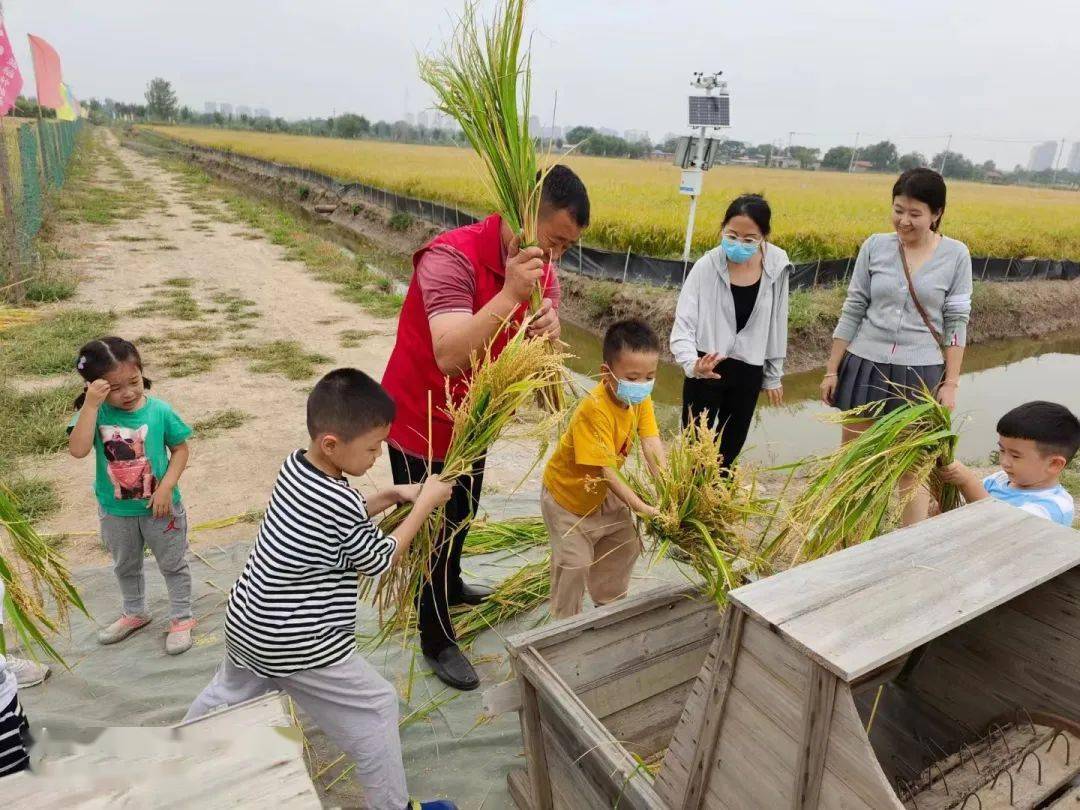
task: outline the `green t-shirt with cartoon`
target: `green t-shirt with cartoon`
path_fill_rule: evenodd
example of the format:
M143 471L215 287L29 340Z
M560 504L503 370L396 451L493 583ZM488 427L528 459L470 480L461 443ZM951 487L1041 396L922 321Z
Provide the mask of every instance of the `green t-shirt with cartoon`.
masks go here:
M178 445L190 437L192 430L166 402L147 395L145 405L133 411L120 410L104 403L99 407L94 438L96 465L95 492L100 506L106 514L118 516L141 516L150 514L149 500L169 466L169 447ZM173 502L178 504L181 499L179 488L174 487ZM78 418L78 413L69 423L68 432L73 428Z

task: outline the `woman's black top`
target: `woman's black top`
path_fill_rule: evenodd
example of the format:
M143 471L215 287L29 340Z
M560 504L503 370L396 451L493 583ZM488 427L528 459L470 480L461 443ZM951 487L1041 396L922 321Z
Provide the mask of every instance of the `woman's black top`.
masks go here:
M760 285L760 278L751 285L739 286L732 284L730 288L734 303L736 319L736 332L740 331L745 327L751 316L759 293Z

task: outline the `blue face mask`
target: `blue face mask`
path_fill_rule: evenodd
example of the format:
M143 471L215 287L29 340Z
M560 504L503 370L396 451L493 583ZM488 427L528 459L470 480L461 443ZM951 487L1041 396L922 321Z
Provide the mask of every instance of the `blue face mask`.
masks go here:
M641 403L650 395L654 385L655 380L641 381L632 381L616 378L617 384L616 397L621 401L629 405L636 405Z
M746 262L756 254L760 248L760 245L751 245L731 240L726 237L722 237L721 245L729 261L733 263L740 264Z

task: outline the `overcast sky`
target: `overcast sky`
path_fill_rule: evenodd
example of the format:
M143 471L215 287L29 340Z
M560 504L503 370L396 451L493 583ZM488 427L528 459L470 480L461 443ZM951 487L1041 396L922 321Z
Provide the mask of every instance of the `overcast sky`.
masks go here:
M580 123L647 130L655 140L669 132L684 133L690 73L722 69L731 86L733 126L726 134L735 139L786 144L792 130L794 143L824 147L886 138L929 155L944 149L946 134L954 133L953 148L980 160L990 158L1007 168L1026 160L1033 140L1080 140L1080 4L1063 0L972 0L705 2L698 0L532 0L527 25L534 34L534 112L547 124L557 100L556 123L566 126ZM172 81L182 103L201 111L206 100L269 108L273 114L291 118L350 111L392 121L427 108L432 96L416 78L415 53L441 43L460 4L421 0L4 0L7 26L29 84L30 71L26 32L44 36L62 55L65 78L78 96L140 100L147 80L158 74Z

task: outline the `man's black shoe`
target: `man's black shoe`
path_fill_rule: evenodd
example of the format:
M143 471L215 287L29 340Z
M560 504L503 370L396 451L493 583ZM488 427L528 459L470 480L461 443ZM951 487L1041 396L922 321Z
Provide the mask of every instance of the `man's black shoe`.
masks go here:
M480 680L475 670L470 662L455 644L444 649L436 655L424 654L425 659L439 679L447 685L462 691L469 691L474 690L479 686Z
M450 605L463 604L474 606L480 605L484 600L492 595L493 589L489 587L480 585L471 585L463 583L460 591L450 599Z

